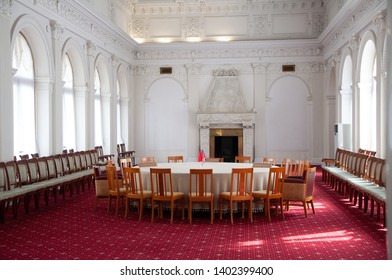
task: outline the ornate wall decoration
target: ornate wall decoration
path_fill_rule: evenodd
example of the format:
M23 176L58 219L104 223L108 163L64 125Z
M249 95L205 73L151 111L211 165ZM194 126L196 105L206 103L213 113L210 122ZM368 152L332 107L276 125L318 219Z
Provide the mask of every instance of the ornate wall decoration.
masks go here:
M368 18L370 12L374 10L374 8L381 4L384 1L380 0L364 0L361 4L343 24L326 40L324 44L326 53L331 53L338 43L344 41L346 35L353 33L355 28L358 27L358 22L363 18Z
M268 30L267 27L267 16L265 15L256 15L258 16L254 16L254 34L260 35L261 34L266 34Z
M288 57L292 58L301 57L316 57L321 58L323 54L323 50L321 46L307 47L292 47L270 48L244 48L243 45L239 45L238 48L233 47L229 49L199 49L194 51L188 50L172 50L174 49L166 50L162 49L158 50L138 50L136 58L138 60L155 60L178 59L190 59L194 60L201 59L216 59L229 58L233 59L235 58L258 59L261 57L264 59L282 57Z
M313 16L313 32L317 34L318 33L322 33L326 25L326 21L325 14L323 13L314 13Z
M14 0L4 0L0 2L0 13L5 15L9 15L8 16L12 14L12 7Z

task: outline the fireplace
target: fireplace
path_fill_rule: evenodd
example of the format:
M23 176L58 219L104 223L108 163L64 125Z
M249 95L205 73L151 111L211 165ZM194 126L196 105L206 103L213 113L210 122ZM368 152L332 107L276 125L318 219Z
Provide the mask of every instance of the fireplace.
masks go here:
M210 152L209 150L210 157L224 158L224 162L234 162L235 156L239 155L243 155L243 129L210 129Z
M256 118L256 111L247 106L245 98L240 87L239 76L238 70L230 68L228 69L224 68L213 71L214 78L211 90L206 103L200 105L200 109L197 113L197 122L199 126L200 139L199 144L200 149L206 151L208 157L224 157L226 161L234 161L234 157L237 155L241 156L246 155L254 157L255 122Z

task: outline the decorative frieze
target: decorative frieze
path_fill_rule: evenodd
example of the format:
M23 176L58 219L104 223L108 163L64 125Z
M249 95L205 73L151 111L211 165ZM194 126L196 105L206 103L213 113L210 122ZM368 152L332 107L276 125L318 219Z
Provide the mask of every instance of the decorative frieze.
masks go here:
M323 50L321 46L307 47L297 47L265 48L250 48L244 49L243 45L239 45L238 48L205 49L191 50L172 50L174 49L166 50L161 49L157 50L152 50L142 49L137 52L135 59L140 60L152 60L189 59L193 60L202 59L216 59L229 58L234 59L238 58L245 59L259 59L261 56L263 59L272 58L281 58L287 57L291 58L314 57L322 57L323 53Z

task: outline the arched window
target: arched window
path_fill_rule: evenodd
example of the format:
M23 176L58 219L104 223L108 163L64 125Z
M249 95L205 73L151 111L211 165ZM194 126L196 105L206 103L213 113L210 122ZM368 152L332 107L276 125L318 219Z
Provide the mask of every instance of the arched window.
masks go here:
M375 78L376 74L376 49L373 41L369 40L365 45L361 60L359 91L359 120L360 148L377 151L376 112L376 92L377 86Z
M94 102L94 117L95 137L95 145L98 146L102 146L103 144L102 124L101 93L101 82L98 70L95 67L94 85L95 89Z
M13 79L13 102L14 106L13 110L14 114L14 155L37 153L36 142L35 99L34 84L34 68L31 50L26 40L23 35L19 33L16 38L13 50L13 58L12 65L15 72Z
M75 138L75 106L74 101L73 78L73 71L71 63L69 58L67 54L65 54L63 62L63 84L64 82L63 89L63 149L76 149Z

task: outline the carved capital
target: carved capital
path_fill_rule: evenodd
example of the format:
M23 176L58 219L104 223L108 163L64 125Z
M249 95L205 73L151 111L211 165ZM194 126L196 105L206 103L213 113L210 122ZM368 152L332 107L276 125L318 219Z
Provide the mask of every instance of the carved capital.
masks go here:
M93 56L95 55L96 47L94 43L93 43L89 40L88 40L85 45L85 48L88 54L88 55Z
M0 1L0 13L4 15L10 16L12 13L12 8L14 0L4 0Z
M61 25L56 22L57 21L51 20L50 22L50 26L52 37L53 39L58 40L60 41L64 32L64 30Z

